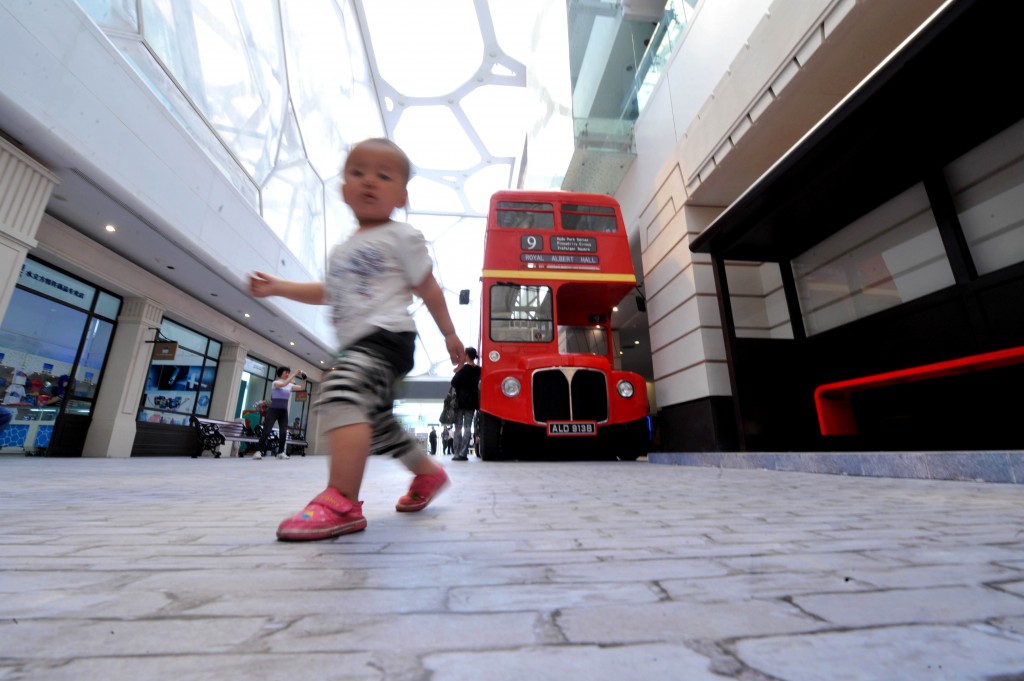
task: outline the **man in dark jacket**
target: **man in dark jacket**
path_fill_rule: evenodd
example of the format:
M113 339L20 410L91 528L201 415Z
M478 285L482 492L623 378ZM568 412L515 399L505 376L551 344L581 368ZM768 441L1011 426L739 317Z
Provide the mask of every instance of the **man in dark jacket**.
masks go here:
M453 461L463 461L468 460L468 450L473 436L472 432L475 414L479 406L479 384L481 371L476 362L478 358L477 350L472 347L465 348L466 363L454 376L451 383L456 389L456 417L454 428Z

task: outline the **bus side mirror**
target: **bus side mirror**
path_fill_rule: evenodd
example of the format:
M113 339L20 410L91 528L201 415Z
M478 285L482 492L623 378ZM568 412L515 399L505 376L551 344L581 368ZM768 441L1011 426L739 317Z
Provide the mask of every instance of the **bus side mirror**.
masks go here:
M459 291L459 305L468 305L470 302L470 289L464 289Z

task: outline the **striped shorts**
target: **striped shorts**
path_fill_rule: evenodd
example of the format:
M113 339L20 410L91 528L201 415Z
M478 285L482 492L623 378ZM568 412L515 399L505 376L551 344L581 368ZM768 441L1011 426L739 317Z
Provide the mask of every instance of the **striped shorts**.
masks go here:
M412 451L418 451L418 445L412 435L405 431L393 414L393 399L395 382L400 378L388 361L378 354L364 347L354 347L347 351L334 370L327 374L321 386L320 395L314 405L318 412L319 425L322 432L327 432L336 428L368 422L372 429L371 455L387 455L398 458Z

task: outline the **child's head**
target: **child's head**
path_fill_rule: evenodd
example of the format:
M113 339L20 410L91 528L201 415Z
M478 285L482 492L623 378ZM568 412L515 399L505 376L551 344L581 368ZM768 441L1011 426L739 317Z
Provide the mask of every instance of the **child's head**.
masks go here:
M408 197L406 187L411 175L411 162L402 149L388 139L374 138L359 143L352 148L345 162L343 173L342 195L345 201L352 209L361 226L374 226L388 221L394 209L405 206Z

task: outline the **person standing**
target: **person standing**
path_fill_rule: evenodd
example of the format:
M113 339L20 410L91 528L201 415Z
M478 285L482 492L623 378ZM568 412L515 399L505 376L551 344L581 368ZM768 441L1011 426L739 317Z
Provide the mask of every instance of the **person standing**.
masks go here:
M452 450L452 437L449 425L444 425L441 435L442 451L442 455L450 455Z
M267 441L275 424L277 424L280 450L277 454L277 458L284 459L290 458L286 451L286 443L288 435L288 418L291 393L297 390L303 390L305 386L293 383L293 376L289 367L279 367L271 391L271 402L263 418L263 431L257 446L257 452L253 455L254 460L262 459L262 454L267 448ZM295 374L295 378L306 380L306 374L300 371Z
M437 433L435 427L431 426L431 429L428 436L429 450L431 456L436 456L437 446Z
M457 372L450 383L456 388L456 418L454 426L453 461L468 461L468 452L473 436L473 426L476 412L479 407L479 385L481 370L476 364L478 354L475 348L466 346L465 351L467 361Z
M392 220L391 213L407 204L412 165L407 155L389 139L377 138L355 144L343 164L341 194L359 224L355 232L331 250L324 281L290 281L257 271L250 276L250 292L254 297L280 296L308 304L330 306L339 346L338 366L325 377L315 407L330 450L327 488L314 497L303 510L281 521L276 537L284 542L321 540L364 530L367 525L359 495L368 458L372 454L393 457L414 475L408 490L394 506L398 512L421 512L450 481L445 471L400 424L394 414L394 384L414 367L416 325L409 311L414 294L422 300L442 335L452 365L462 367L464 349L450 316L441 287L433 275L433 264L423 235L409 224Z

